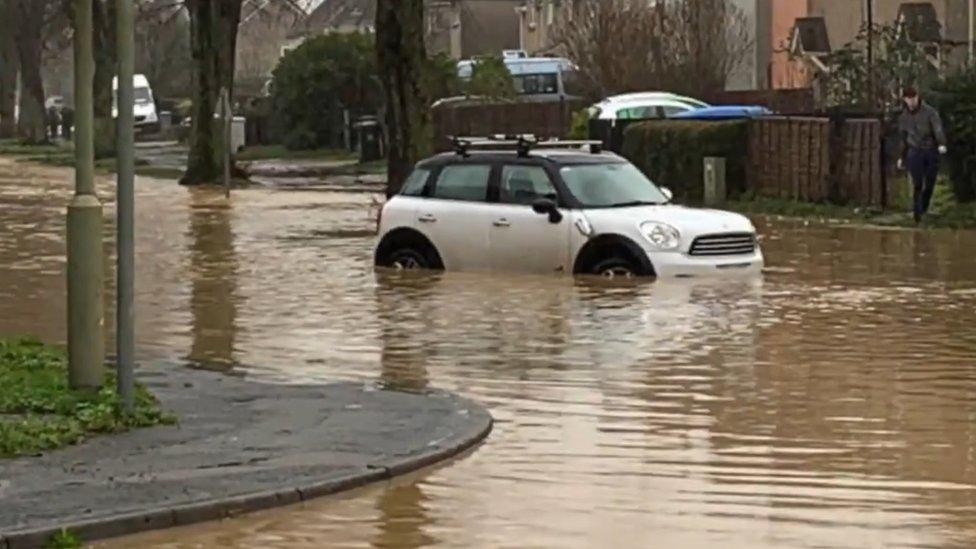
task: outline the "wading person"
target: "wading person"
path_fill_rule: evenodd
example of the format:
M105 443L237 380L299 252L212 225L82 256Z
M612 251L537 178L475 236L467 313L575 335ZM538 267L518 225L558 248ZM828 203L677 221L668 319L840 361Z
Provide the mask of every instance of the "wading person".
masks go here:
M899 132L902 142L902 155L898 162L900 169L907 169L913 182L914 194L914 219L917 224L929 208L939 171L939 157L947 152L945 132L938 111L927 103L922 101L916 89L909 87L904 90L904 109L899 119Z

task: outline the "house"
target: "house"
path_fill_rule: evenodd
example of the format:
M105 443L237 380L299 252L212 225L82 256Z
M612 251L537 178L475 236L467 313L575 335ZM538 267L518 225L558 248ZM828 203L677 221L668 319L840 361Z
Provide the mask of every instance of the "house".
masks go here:
M787 89L809 87L826 54L855 40L868 19L868 1L872 2L875 24L901 23L912 39L932 45L933 62L941 66L959 66L966 61L969 32L969 10L973 9L969 0L935 0L926 2L897 0L732 0L742 11L748 23L753 42L749 57L729 81L729 89Z
M572 19L576 0L522 0L516 8L519 19L519 49L523 50L534 56L537 55L554 53L558 50L559 30L560 26L563 21Z
M497 54L504 50L518 48L519 42L518 16L515 10L525 0L426 0L425 5L425 38L430 53L444 53L458 60L486 54ZM323 0L302 23L293 30L288 47L294 47L309 36L335 32L374 32L376 0Z
M292 29L306 19L308 15L296 0L245 0L242 5L237 41L235 87L237 95L259 95L278 63L284 46L288 43Z

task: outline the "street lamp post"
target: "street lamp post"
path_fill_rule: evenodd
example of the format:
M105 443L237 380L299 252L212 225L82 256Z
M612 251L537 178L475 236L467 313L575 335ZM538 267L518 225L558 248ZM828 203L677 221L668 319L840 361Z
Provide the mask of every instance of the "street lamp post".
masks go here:
M117 188L117 302L116 314L117 387L124 409L129 412L133 409L134 333L134 142L134 40L133 0L116 0L118 69Z
M67 261L69 383L72 388L94 390L103 384L104 352L102 206L95 193L94 175L93 120L93 87L94 65L92 38L92 0L74 0L75 18L74 45L75 147L75 193L68 207L67 220Z

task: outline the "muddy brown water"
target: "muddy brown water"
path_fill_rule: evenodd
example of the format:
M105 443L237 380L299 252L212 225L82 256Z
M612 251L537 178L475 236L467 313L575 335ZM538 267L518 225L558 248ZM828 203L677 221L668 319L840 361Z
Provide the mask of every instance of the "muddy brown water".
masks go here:
M216 191L181 188L170 182L142 178L137 184L137 332L140 357L220 370L274 383L372 380L412 391L433 384L485 402L498 422L488 441L469 456L426 473L332 499L210 524L140 535L107 543L108 547L803 547L976 547L976 234L972 232L885 230L759 219L769 269L761 279L672 281L614 286L568 278L458 274L402 276L372 270L371 193L304 187L237 190L229 203ZM71 191L70 171L0 161L0 333L30 333L55 342L64 340L64 208ZM111 181L99 185L109 219L114 216ZM105 225L109 252L114 228Z

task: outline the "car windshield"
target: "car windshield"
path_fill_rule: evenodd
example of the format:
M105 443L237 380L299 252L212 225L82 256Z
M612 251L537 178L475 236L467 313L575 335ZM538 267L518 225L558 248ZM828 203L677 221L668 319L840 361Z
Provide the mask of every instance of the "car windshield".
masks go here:
M568 165L561 169L561 176L568 189L584 208L603 208L666 204L668 200L664 193L638 169L630 163L617 163Z

